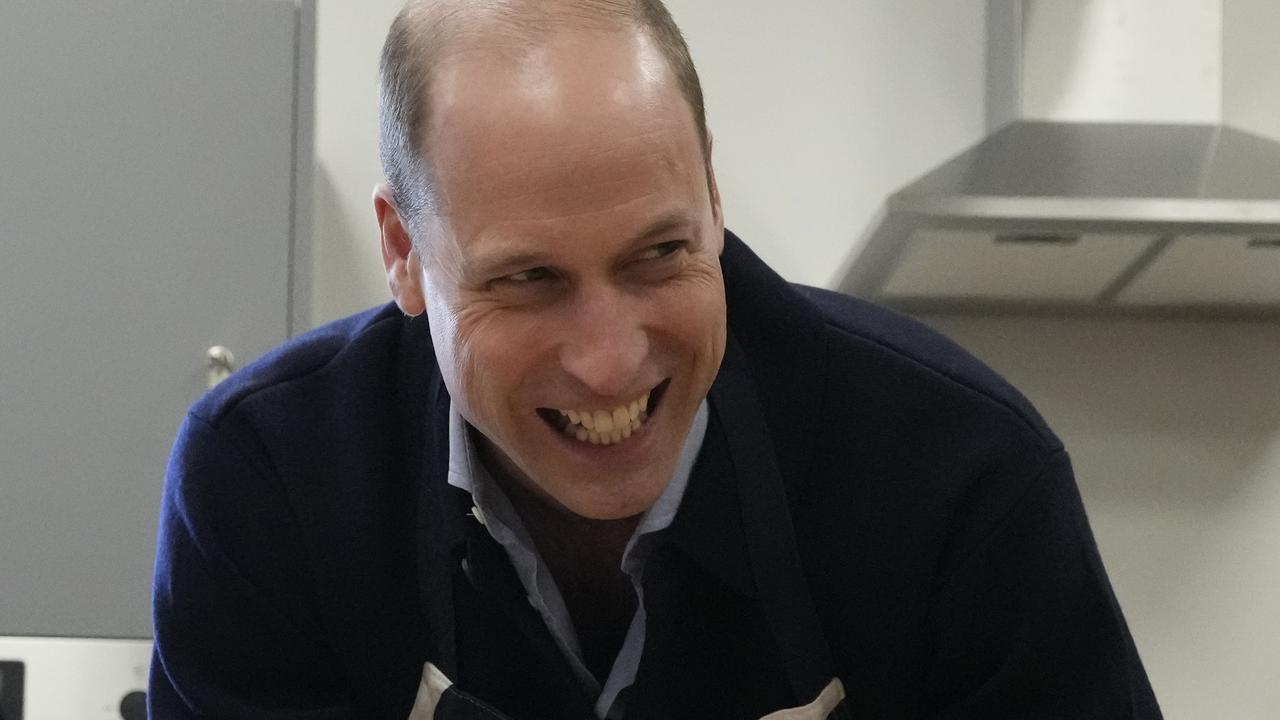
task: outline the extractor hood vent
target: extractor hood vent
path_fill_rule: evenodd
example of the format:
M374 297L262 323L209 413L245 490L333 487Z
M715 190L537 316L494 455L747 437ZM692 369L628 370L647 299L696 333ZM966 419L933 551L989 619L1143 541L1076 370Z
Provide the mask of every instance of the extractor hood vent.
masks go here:
M990 0L988 7L986 110L992 135L888 197L881 217L838 285L846 291L917 312L1021 312L1280 316L1280 144L1273 99L1277 70L1267 44L1280 26L1280 15L1264 3L1226 5L1210 0L1171 7L1157 0L1128 3L1063 3L1052 0ZM1268 137L1241 131L1245 126Z
M916 312L1021 312L1280 316L1280 144L1224 126L1043 122L1016 121L888 198L885 218L847 277L842 289Z

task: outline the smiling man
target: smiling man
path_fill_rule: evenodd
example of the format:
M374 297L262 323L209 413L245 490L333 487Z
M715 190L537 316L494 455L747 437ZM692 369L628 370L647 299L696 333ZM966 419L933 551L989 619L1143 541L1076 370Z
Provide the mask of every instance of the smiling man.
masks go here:
M393 189L379 187L375 200L390 280L397 304L408 316L426 312L444 383L457 410L475 430L486 461L505 478L581 517L626 521L650 507L671 478L684 437L720 366L725 340L725 302L719 259L724 240L719 202L696 122L656 42L645 33L609 28L603 18L574 33L569 27L539 39L519 27L503 31L494 20L478 20L477 40L456 39L438 53L430 75L431 103L409 149L387 148L387 164L427 147L431 169L430 211L402 218Z
M383 54L381 150L387 181L373 198L393 303L309 333L238 373L192 407L167 472L155 586L156 649L150 695L153 717L358 718L1156 718L1160 713L1095 549L1064 448L1020 394L964 352L914 322L847 297L785 283L725 229L697 76L679 32L658 0L430 0L409 3L391 28Z

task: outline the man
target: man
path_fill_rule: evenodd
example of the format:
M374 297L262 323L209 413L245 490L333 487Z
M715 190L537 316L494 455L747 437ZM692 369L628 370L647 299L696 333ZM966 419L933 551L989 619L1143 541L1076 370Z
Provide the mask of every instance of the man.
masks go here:
M1100 718L1159 717L1155 701L1094 547L1064 449L1021 396L961 350L910 321L849 298L784 283L725 230L697 79L678 31L658 0L438 0L410 3L390 30L382 65L382 153L388 181L373 198L393 304L312 332L245 369L195 405L179 437L166 481L155 595L156 651L149 702L155 717L384 718Z

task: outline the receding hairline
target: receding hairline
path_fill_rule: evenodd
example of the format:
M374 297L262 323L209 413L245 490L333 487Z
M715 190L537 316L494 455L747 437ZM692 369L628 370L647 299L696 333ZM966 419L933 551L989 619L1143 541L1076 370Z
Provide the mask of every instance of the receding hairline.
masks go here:
M551 36L566 32L621 34L640 33L653 42L665 62L669 81L681 93L692 116L710 183L710 141L702 90L686 41L662 0L409 0L391 25L384 47L380 69L380 150L387 179L399 208L414 214L435 209L429 138L435 105L432 98L436 71L453 55L472 49L494 54L501 62L519 58L532 47L545 45Z
M412 35L411 44L422 84L420 90L428 105L432 104L430 94L438 67L457 55L473 51L492 54L502 59L519 59L532 46L544 44L552 35L568 32L588 32L605 34L652 33L639 16L642 12L640 3L635 0L409 0L401 13ZM423 139L430 116L423 116L417 128L418 140ZM679 83L675 67L668 67L672 82Z
M468 33L501 33L520 38L524 38L563 29L617 29L627 25L638 27L639 4L633 0L409 0L399 14L396 22L404 22L418 34L425 35L442 44Z

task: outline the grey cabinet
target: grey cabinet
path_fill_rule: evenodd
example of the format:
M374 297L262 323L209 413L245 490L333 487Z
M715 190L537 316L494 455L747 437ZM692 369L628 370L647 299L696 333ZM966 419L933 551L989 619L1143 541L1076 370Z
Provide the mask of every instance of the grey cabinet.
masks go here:
M0 635L150 637L149 597L158 504L168 448L186 407L206 389L206 349L221 344L247 360L286 339L301 315L306 254L314 11L308 0L11 0L0 3Z

